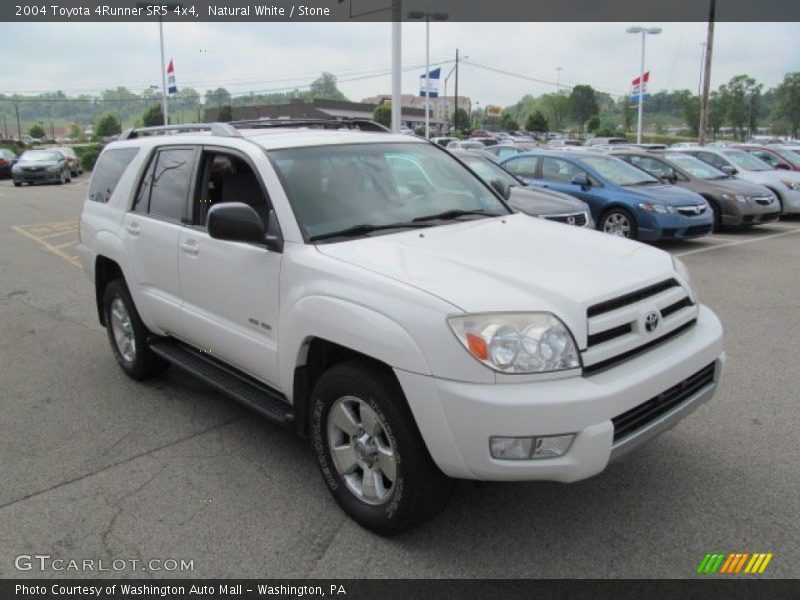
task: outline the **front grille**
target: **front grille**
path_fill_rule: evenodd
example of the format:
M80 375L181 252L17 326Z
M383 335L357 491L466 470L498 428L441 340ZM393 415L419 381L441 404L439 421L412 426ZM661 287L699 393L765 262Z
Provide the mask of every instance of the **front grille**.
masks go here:
M587 221L585 212L580 213L557 215L542 215L545 219L566 224L574 225L580 227L584 227Z
M683 299L673 304L661 309L661 317L665 318L683 308L692 306L693 304L690 298L688 296Z
M588 335L588 347L591 347L629 333L632 331L632 326L629 322L625 324L593 335Z
M772 196L756 196L747 198L761 205L768 205L772 203L774 199Z
M693 206L679 207L677 209L678 213L685 216L697 216L702 214L706 211L706 206L702 205Z
M628 294L590 306L587 310L587 316L590 318L640 301L647 298L658 294L670 288L679 286L678 280L670 279L659 283L649 286Z
M716 364L712 363L691 376L653 398L613 418L614 432L613 441L616 442L630 435L664 414L713 382Z
M761 215L759 221L761 223L765 223L774 221L779 219L780 215L780 212L770 213Z
M687 236L695 236L702 235L710 233L712 229L712 225L709 224L707 225L691 226L686 229L684 235Z

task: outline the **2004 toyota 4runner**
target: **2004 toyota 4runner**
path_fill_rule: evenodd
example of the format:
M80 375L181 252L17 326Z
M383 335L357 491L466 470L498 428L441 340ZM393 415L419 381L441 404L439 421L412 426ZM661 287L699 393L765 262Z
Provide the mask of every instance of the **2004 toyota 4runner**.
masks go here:
M93 175L80 222L80 259L95 287L100 322L106 327L115 358L128 375L141 380L173 364L311 440L327 487L341 507L361 525L379 533L395 533L437 513L448 499L453 479L575 481L600 473L608 463L674 424L715 393L724 360L721 323L698 299L684 265L663 251L623 239L512 213L499 193L446 151L424 140L390 133L370 123L253 123L171 127L128 131L103 151Z

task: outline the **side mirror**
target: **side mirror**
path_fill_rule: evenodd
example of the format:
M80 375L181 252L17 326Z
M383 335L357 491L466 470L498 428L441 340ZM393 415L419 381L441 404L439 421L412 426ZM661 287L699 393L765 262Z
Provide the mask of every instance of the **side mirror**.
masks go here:
M580 186L583 191L591 187L591 182L586 174L578 174L572 179L571 184Z
M738 170L734 167L730 165L725 165L721 167L722 171L731 176L732 176L738 173Z
M511 193L511 186L498 179L492 179L490 182L491 187L496 191L506 200L510 199Z
M274 210L269 210L267 229L265 239L267 249L274 252L282 253L284 245L284 242L278 221Z
M210 208L208 215L207 222L208 233L212 238L230 241L264 243L265 239L265 233L263 223L257 212L251 206L238 202L216 204Z

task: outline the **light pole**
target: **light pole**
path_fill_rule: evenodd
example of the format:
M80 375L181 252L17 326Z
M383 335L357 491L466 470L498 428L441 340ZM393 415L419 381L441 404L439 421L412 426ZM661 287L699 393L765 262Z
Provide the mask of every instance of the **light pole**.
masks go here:
M418 11L409 11L408 18L414 20L420 20L424 19L426 23L426 63L425 116L425 138L429 140L429 131L430 127L429 120L430 75L429 54L430 39L429 36L429 28L430 20L443 21L448 19L449 15L446 13L433 13Z
M657 35L661 33L663 29L656 27L649 28L638 26L626 28L626 33L641 34L641 65L639 82L638 111L637 144L642 144L643 115L643 94L645 67L645 38L647 34Z
M176 9L181 8L181 4L177 3L167 3L159 4L152 2L137 2L137 8L157 7L159 19L160 52L161 62L162 99L163 125L169 124L168 117L168 105L167 82L165 58L164 45L163 22L163 16L162 11L165 10L171 12Z
M455 72L457 77L457 72L459 64L459 53L458 49L456 49L456 58L454 66L451 69L448 75L444 79L444 98L447 99L447 87L449 79ZM456 86L455 107L454 111L457 111L458 105L458 98L457 96L458 92ZM446 121L449 121L449 111L446 111L445 118ZM460 60L465 60L470 57L465 55Z

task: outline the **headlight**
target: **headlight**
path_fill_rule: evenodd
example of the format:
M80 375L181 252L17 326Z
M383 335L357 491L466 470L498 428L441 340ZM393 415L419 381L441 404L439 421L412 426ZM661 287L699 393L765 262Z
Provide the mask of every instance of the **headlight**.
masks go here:
M737 201L742 203L746 203L749 197L745 196L738 196L734 194L722 193L721 198L728 201Z
M674 208L676 207L654 204L641 203L637 205L643 210L650 212L655 212L663 214L676 214L678 209Z
M689 287L690 296L693 302L697 303L698 299L697 291L694 285L687 267L681 260L673 256L672 258L674 269L684 280Z
M471 355L488 367L500 372L517 374L556 371L581 367L577 347L569 330L559 319L550 313L523 313L513 314L489 313L485 314L462 315L449 318L448 323L458 339Z
M782 183L791 190L796 191L800 191L800 181L785 180L781 180Z

